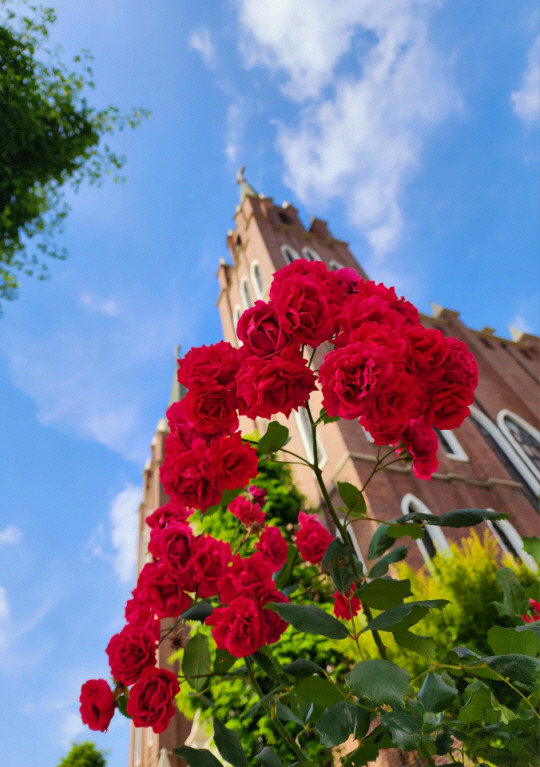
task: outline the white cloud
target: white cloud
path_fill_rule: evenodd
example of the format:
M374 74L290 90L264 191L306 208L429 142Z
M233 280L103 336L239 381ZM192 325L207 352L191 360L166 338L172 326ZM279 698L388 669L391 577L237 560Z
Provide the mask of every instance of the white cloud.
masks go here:
M242 0L240 14L244 34L242 48L248 66L262 64L284 72L286 77L282 90L287 97L303 104L295 122L278 128L277 146L284 159L286 182L306 205L324 205L332 198L344 198L350 219L367 238L375 254L381 257L395 246L402 232L403 220L400 199L405 184L421 163L423 144L432 129L461 108L461 100L453 85L449 65L437 52L429 40L429 16L440 4L439 0L363 0L284 0L279 3L267 0L256 3ZM347 73L341 73L337 66L347 57Z
M192 32L189 39L189 48L196 51L200 54L203 61L206 66L211 69L214 68L216 62L214 45L207 27L201 27Z
M65 748L69 748L77 736L86 732L86 727L83 725L80 714L69 711L63 713L59 728L59 743Z
M121 582L129 582L134 579L137 554L138 524L138 509L142 499L141 487L130 484L114 498L110 508L111 536L112 544L115 550L114 564L115 570Z
M227 110L225 140L225 154L231 165L236 166L239 161L240 154L242 150L242 143L244 135L245 117L241 103L235 102L230 104Z
M10 525L0 531L0 547L7 545L12 545L16 544L21 540L22 536L22 531L14 525ZM1 612L0 615L1 618Z
M538 36L528 54L528 62L526 70L523 76L520 89L511 94L511 100L515 114L525 123L532 123L540 120L540 36Z
M98 313L106 315L110 317L117 317L120 313L120 308L116 301L112 299L107 299L105 300L97 298L92 294L87 291L80 296L80 303L87 308Z

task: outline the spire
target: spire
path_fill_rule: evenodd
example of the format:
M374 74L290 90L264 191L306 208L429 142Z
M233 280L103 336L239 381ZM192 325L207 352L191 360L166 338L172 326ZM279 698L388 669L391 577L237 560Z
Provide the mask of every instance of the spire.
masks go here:
M245 165L242 165L239 169L236 176L236 182L240 187L240 205L242 204L246 196L254 197L258 197L257 192L253 188L247 181L244 176Z
M176 345L175 350L175 372L172 385L171 390L169 401L169 406L176 402L181 400L185 395L187 391L185 387L178 382L176 372L176 360L178 359L180 351L180 347Z

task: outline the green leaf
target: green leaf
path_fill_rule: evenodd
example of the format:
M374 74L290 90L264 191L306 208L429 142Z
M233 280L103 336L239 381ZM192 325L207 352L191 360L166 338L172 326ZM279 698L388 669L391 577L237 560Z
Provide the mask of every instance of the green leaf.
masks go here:
M213 611L213 607L206 601L201 601L196 603L186 610L180 617L184 620L188 620L204 622L204 621Z
M334 704L343 700L344 695L337 686L327 679L324 679L318 676L309 676L301 679L295 689L296 694L305 701L319 706L326 707Z
M227 672L234 664L238 659L230 654L227 650L221 649L217 649L215 655L214 663L213 667L215 672L219 674L223 674Z
M367 605L376 609L388 609L402 604L405 598L411 595L410 580L396 580L389 578L378 578L368 583L357 591L360 600Z
M516 653L533 657L537 656L540 645L538 636L532 630L524 631L518 631L514 628L506 628L499 626L493 626L487 633L488 644L496 655L500 655L510 653Z
M289 584L293 571L295 562L298 555L298 548L293 544L288 542L288 547L287 560L277 575L275 581L276 588L281 592L287 584Z
M273 610L278 613L281 617L299 631L306 633L319 635L334 639L343 639L349 636L349 631L345 625L329 614L314 605L298 605L283 603L267 603L265 607Z
M440 675L430 671L426 676L418 696L419 701L427 712L437 713L445 710L452 702L457 694L457 690L446 682Z
M363 570L361 563L349 546L336 537L329 545L322 560L321 565L322 570L330 574L337 589L340 593L344 593L350 586L355 577L355 573L362 574Z
M251 656L264 673L279 683L289 685L291 681L279 663L275 658L270 648L266 646L261 648L253 653Z
M182 671L191 687L197 691L201 691L207 686L208 680L207 676L211 670L211 663L209 649L208 637L197 632L189 641L185 649L182 667Z
M116 699L116 704L121 714L127 718L131 719L130 715L127 712L127 698L125 695L121 695L120 697Z
M407 536L416 540L421 538L424 536L425 532L424 526L410 522L405 524L392 524L388 526L387 532L388 536L395 539Z
M238 734L224 725L216 716L213 721L214 727L214 742L222 757L234 767L249 767L248 761L241 744Z
M489 657L483 659L486 663L488 667L506 679L507 677L513 684L517 684L527 690L532 692L535 688L535 682L540 666L540 660L516 653Z
M391 551L383 557L373 566L368 574L369 579L382 576L387 572L390 565L402 560L407 556L408 548L404 546L400 546Z
M486 520L494 520L507 519L508 515L501 512L496 512L484 509L459 509L440 515L433 515L420 512L413 512L397 519L396 522L401 524L409 520L416 522L424 522L433 526L439 526L452 527L456 528L474 526Z
M454 739L452 737L447 731L442 731L437 734L435 740L436 754L442 756L448 754L453 747L454 743Z
M347 482L339 482L338 480L337 485L338 491L340 496L346 505L348 510L348 514L355 517L365 516L367 509L365 499L361 491L353 485Z
M256 756L255 758L261 762L264 767L283 767L282 763L274 749L266 745Z
M334 416L332 417L328 415L325 409L326 408L321 408L319 415L318 420L325 424L336 422L340 420L340 416Z
M392 747L392 741L389 733L385 730L378 726L371 732L369 736L364 738L361 746L351 753L347 757L343 763L344 767L364 767L367 763L376 759L380 750Z
M436 642L430 637L419 635L407 630L397 630L393 632L394 639L399 646L417 653L431 661L436 657Z
M187 746L181 746L172 750L174 754L185 760L190 767L223 767L222 763L216 759L211 752L205 749L197 749Z
M496 576L497 580L503 591L503 606L507 614L514 616L520 616L529 608L529 602L522 587L513 571L505 567L496 572Z
M389 525L385 524L380 524L373 535L370 542L368 552L368 558L371 560L379 557L394 544L395 540L394 538L388 535L388 529Z
M536 537L530 537L526 536L522 538L524 551L530 555L540 565L540 538Z
M288 664L283 667L284 671L292 676L300 678L324 673L324 670L317 664L309 660L300 658Z
M278 701L276 707L276 712L278 717L284 721L291 721L297 724L303 725L304 724L303 720L291 711L291 709L286 706L280 701Z
M410 692L409 675L405 670L400 668L395 664L389 661L380 659L364 660L357 664L347 676L346 680L352 691L358 696L367 698L377 705L386 704L394 705L402 703L404 696Z
M289 438L289 431L287 427L276 421L272 421L269 425L267 431L259 441L258 446L258 451L259 455L269 455L276 452L286 444Z
M220 509L220 508L228 506L234 499L240 495L244 488L235 488L237 489L227 490L223 491L221 499L219 503L207 508L204 513L204 516L208 516L214 513Z
M422 719L414 716L403 711L392 711L381 716L380 721L382 726L390 733L393 743L396 747L407 751L418 748L422 740Z
M327 708L321 717L315 722L315 727L321 736L321 743L329 748L332 748L342 743L348 739L350 735L355 733L356 717L357 708L353 705L345 701L341 701Z
M430 609L441 609L449 603L446 599L437 599L435 600L426 600L406 603L390 609L380 614L367 624L363 631L372 630L394 631L394 627L399 627L400 631L406 629L413 625L423 618Z
M479 722L484 722L486 709L491 708L491 695L488 689L479 683L474 687L470 697L462 708L459 714L459 719L461 723L468 724Z

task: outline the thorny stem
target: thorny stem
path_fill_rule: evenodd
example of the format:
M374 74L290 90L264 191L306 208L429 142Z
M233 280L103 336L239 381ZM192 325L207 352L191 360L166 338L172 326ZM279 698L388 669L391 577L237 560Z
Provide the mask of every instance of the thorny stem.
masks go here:
M253 669L253 663L248 655L245 659L246 663L246 667L249 673L252 685L260 699L269 719L277 730L287 743L295 755L300 759L301 763L306 763L308 760L305 754L295 741L290 735L276 716L274 718L265 700L263 702L264 694L257 681Z

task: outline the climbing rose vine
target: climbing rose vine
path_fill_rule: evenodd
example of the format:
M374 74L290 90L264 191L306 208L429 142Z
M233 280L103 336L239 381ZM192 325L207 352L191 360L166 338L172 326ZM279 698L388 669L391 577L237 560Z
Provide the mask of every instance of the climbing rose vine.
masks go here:
M189 390L184 399L170 406L161 481L170 501L148 516L150 561L142 569L125 611L126 626L111 638L106 649L114 688L103 679L86 681L81 690L81 717L91 729L106 731L117 707L137 725L163 733L174 713L179 684L176 674L155 665L163 618L182 618L208 625L225 672L243 658L242 672L262 698L261 705L296 764L310 764L301 741L315 736L330 751L352 736L354 743L342 763L355 767L375 758L380 748L395 746L420 752L430 763L434 754L452 753L469 738L458 703L467 707L466 673L496 701L495 693L474 675L478 668L488 669L488 680L518 676L512 685L519 695L514 705L527 723L531 717L530 655L483 658L460 647L440 671L436 664L425 675L417 697L407 673L388 660L380 631L391 632L397 644L425 654L421 639L408 630L431 609L443 609L445 600L408 601L410 583L387 576L390 565L407 555L404 547L387 552L398 537L422 535L427 516L416 513L380 525L371 540L368 557L377 561L368 573L354 552L348 527L368 516L362 491L345 482L336 485L343 504L336 510L324 483L317 453L316 428L335 419L358 420L377 445L394 449L378 455L372 474L396 459L409 462L416 477L427 481L437 468L437 429L457 429L468 414L479 378L475 359L462 342L421 326L416 308L390 288L361 279L351 268L329 271L323 263L299 260L275 273L267 301L257 301L238 321L239 350L226 342L192 349L178 363L178 381ZM331 533L315 514L300 512L292 542L279 527L266 523L265 492L256 485L258 457L281 451L282 458L292 455L313 470L334 527ZM350 637L358 644L359 660L344 681L306 659L282 668L270 649L288 627L340 641ZM332 588L334 616L314 604L295 604L291 574L297 561L316 567ZM204 678L221 672L211 665L207 634L193 630L182 664L182 676L197 694L204 690ZM308 460L287 450L288 429L271 417L288 415L305 406L313 432L313 457ZM538 603L526 595L514 605L520 586L513 583L502 609L509 629L522 639L526 627L538 617ZM214 742L220 755L235 767L249 764L236 734L215 718ZM204 532L204 518L224 503L238 524L239 535L229 543ZM431 524L465 526L505 515L479 510L462 510L428 518ZM244 439L239 430L239 416L272 421L260 441ZM175 751L191 765L221 764L209 751L182 746ZM363 661L358 636L371 630L381 657ZM255 664L268 674L274 689L264 695L253 674ZM283 764L269 745L257 757L264 766ZM298 705L300 679L318 680L310 696L304 689L304 707ZM318 416L312 413L309 396L319 389L323 407ZM291 721L303 726L297 738L290 734ZM491 740L483 750L493 758ZM471 753L485 754L477 743Z

